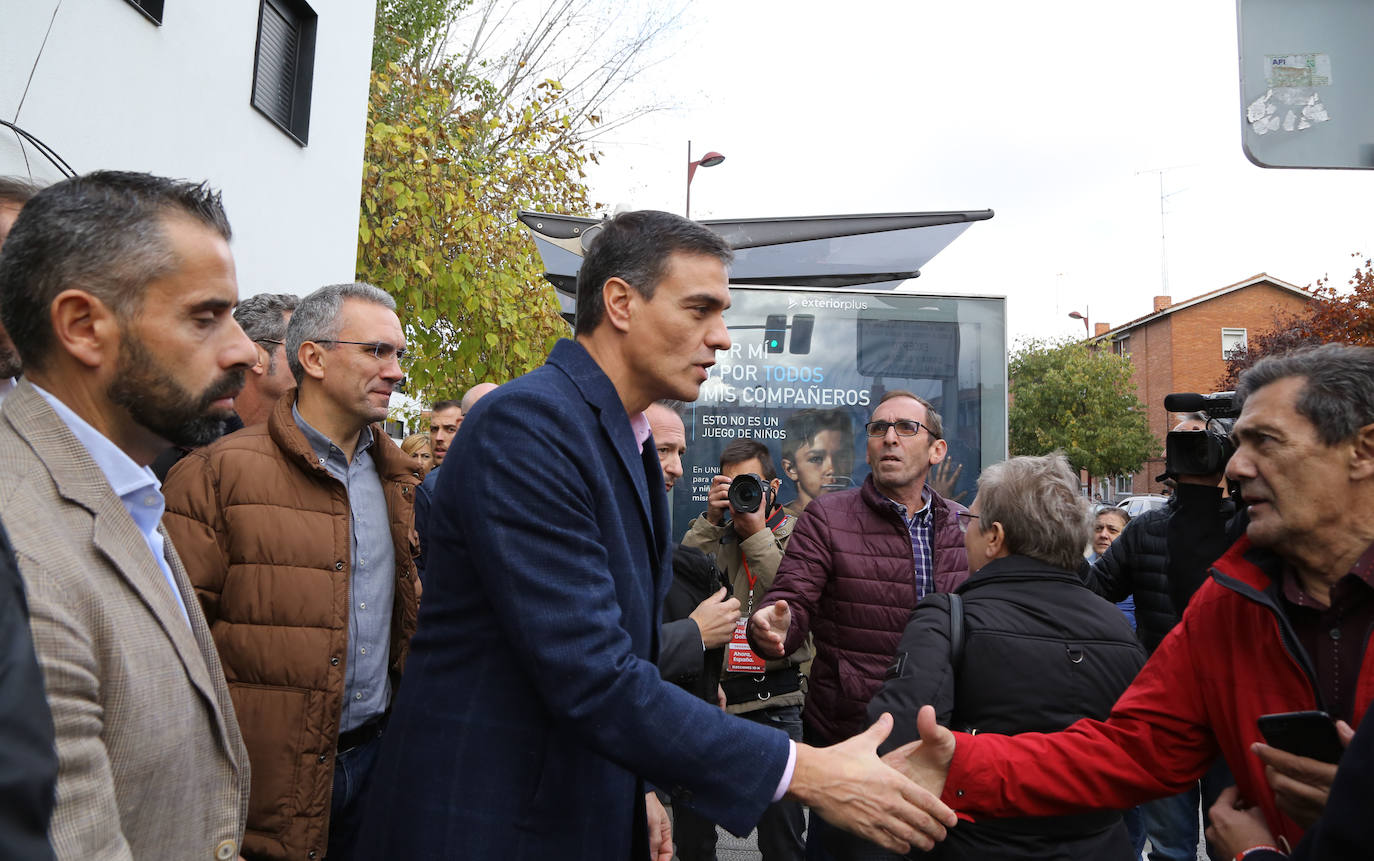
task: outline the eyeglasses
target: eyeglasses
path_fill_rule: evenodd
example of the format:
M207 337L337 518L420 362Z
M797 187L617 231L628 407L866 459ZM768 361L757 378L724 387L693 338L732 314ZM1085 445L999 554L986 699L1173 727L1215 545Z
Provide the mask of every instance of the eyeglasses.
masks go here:
M957 511L955 514L957 523L962 534L966 534L973 519L979 519L980 516L967 511Z
M275 339L265 338L257 338L259 339L254 339L255 343L264 344L269 344L275 346L283 346L284 341Z
M895 428L898 436L907 437L915 437L924 426L929 433L929 428L918 421L902 419L894 421L871 421L864 426L869 437L877 438L886 436L888 428Z
M328 339L312 339L315 343L356 345L368 348L374 357L382 361L388 361L394 357L399 362L403 361L407 355L407 351L387 342L363 342Z

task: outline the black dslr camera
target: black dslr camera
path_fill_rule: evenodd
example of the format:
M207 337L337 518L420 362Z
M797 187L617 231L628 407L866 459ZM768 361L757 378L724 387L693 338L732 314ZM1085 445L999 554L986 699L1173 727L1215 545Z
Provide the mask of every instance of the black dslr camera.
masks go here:
M758 474L743 474L733 477L728 492L728 502L735 512L752 513L762 508L766 512L771 510L774 500L773 485Z
M1165 395L1164 408L1173 413L1202 413L1206 418L1205 430L1185 431L1169 431L1166 437L1166 475L1173 477L1181 475L1210 475L1223 472L1235 449L1230 437L1232 426L1240 411L1235 405L1233 391L1205 395L1194 393L1176 393Z

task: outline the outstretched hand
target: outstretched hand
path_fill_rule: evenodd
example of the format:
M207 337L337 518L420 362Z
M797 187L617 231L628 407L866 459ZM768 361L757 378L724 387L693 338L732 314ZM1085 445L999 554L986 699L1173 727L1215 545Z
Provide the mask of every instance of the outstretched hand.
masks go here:
M886 713L865 732L833 746L819 749L798 743L795 768L788 794L809 806L827 821L894 852L905 853L912 847L929 850L957 823L954 813L934 794L918 786L878 758L876 750L892 729L892 717Z
M934 707L927 705L918 710L917 727L920 739L906 744L891 751L882 757L883 762L895 769L938 798L942 795L955 749L954 735L946 728L938 724Z
M779 600L773 604L762 608L754 613L749 622L747 634L750 645L756 653L765 658L777 659L784 656L784 646L791 619L790 609L785 600Z

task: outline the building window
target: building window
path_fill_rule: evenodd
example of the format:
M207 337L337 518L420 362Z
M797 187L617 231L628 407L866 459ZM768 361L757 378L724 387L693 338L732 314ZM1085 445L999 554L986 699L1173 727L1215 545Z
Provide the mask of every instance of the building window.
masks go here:
M317 15L303 0L261 0L251 104L301 145L308 144L309 123Z
M1247 339L1247 330L1243 328L1222 328L1222 359L1228 359L1245 354L1248 348Z
M1114 354L1129 357L1130 355L1129 340L1129 335L1122 335L1113 340L1112 345L1112 350Z
M1122 474L1117 476L1117 483L1116 490L1117 494L1130 495L1133 491L1133 475L1129 474Z
M142 14L154 23L160 25L162 24L164 5L164 0L127 0L128 3L139 10Z

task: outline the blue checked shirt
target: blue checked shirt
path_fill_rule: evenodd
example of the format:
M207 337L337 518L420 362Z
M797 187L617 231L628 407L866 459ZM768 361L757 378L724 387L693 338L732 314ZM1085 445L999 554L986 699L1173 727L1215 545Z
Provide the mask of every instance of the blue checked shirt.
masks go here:
M915 587L918 602L934 589L931 535L931 513L930 496L928 491L923 490L923 507L913 515L909 516L907 507L890 499L886 500L906 524L910 535L915 575Z

